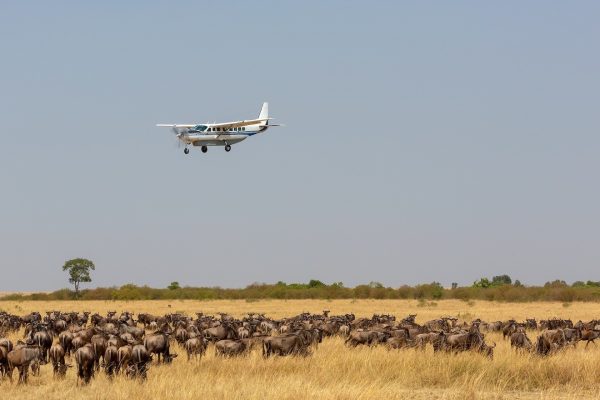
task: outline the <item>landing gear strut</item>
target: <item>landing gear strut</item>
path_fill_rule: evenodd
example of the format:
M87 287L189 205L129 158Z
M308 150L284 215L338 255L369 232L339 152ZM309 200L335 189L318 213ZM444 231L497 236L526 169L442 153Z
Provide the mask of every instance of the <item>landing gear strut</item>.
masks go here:
M207 146L202 146L201 149L202 152L205 153L206 153L208 149Z
M231 146L228 144L226 144L225 147L225 151L228 152L231 150Z
M184 154L188 154L189 153L189 149L187 148L188 147L184 148Z

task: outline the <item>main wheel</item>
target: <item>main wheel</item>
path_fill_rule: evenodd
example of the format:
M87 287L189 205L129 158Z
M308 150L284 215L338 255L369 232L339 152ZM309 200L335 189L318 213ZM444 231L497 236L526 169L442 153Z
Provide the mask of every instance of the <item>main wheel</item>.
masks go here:
M207 146L202 146L201 149L202 152L205 153L206 153L208 149Z
M231 150L231 147L228 143L225 147L225 151L228 152Z
M188 154L189 153L189 149L187 148L188 147L184 148L184 154Z

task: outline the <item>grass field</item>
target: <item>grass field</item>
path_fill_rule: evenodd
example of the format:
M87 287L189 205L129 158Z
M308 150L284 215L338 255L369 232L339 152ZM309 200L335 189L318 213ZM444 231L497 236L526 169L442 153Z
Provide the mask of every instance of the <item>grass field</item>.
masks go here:
M171 366L152 365L147 382L142 384L119 377L110 382L102 372L88 387L76 387L75 371L70 370L64 381L53 381L50 366L43 366L41 377L31 377L28 386L11 385L7 380L0 382L0 393L6 398L140 399L144 398L207 399L423 399L439 398L446 399L563 399L600 398L600 349L592 345L585 351L583 345L544 359L529 355L516 354L499 334L489 334L486 339L497 342L493 361L471 353L458 355L434 354L430 348L423 353L415 350L387 351L384 347L350 349L345 347L341 338L325 339L312 356L305 358L292 357L264 359L257 350L249 356L236 359L215 359L212 347L200 362L187 362L184 352L173 344L173 349L181 355ZM435 303L397 300L307 300L281 301L267 300L254 302L240 301L49 302L0 302L0 310L21 315L31 311L58 310L90 311L104 313L109 310L154 313L183 312L192 315L198 311L209 314L221 311L240 317L249 312L261 312L276 319L305 311L319 313L326 308L335 314L354 312L358 316L370 316L374 313L389 313L402 317L410 313L417 313L417 323L446 315L453 315L468 321L477 317L490 321L495 320L558 317L587 320L600 317L600 303L517 303L467 302L448 300ZM535 340L536 332L529 335Z

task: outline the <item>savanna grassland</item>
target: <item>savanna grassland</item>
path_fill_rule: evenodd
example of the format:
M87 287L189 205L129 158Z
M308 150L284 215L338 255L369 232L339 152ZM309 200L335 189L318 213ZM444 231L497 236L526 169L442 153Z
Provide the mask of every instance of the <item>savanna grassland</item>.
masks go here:
M452 399L563 399L600 398L600 349L592 344L586 351L583 344L547 358L515 353L501 334L486 334L486 341L498 343L492 361L472 352L457 355L434 354L430 347L424 352L409 349L388 351L383 347L347 349L342 338L326 338L310 357L284 357L264 359L258 349L245 357L226 359L216 358L212 346L200 361L188 362L182 349L173 343L172 349L181 355L170 365L152 365L145 383L118 377L110 381L101 371L88 387L77 386L75 372L71 369L63 381L53 381L50 365L43 366L41 376L31 376L28 385L10 384L7 379L0 383L0 393L7 399L33 398L90 399L199 399L429 399L433 398ZM225 312L239 318L250 312L264 313L269 317L280 318L304 312L319 313L324 309L331 310L331 315L354 312L357 317L369 317L376 313L387 313L402 317L416 312L418 323L449 314L467 322L478 317L488 321L514 319L558 317L587 320L600 317L600 303L500 303L496 302L445 300L435 302L408 300L266 300L256 301L230 300L208 301L96 301L76 302L0 301L0 309L18 315L47 310L106 312L125 310L158 314L181 312L192 315L200 311L209 314ZM534 340L538 333L530 331L529 336Z

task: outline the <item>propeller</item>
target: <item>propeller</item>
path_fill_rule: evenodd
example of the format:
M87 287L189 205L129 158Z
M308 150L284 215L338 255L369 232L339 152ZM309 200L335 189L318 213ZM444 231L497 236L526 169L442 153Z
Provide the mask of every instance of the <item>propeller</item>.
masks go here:
M182 137L184 133L179 131L178 128L174 127L172 129L176 139L178 150L181 146L181 137Z

